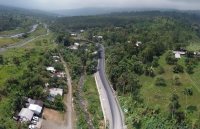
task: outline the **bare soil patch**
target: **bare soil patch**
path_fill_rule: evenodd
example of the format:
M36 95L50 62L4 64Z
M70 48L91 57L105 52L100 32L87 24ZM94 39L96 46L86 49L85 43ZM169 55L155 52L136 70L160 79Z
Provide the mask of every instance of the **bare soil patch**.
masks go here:
M44 108L43 113L43 115L46 120L55 122L61 124L63 122L64 118L64 114L62 114L58 111L52 109Z

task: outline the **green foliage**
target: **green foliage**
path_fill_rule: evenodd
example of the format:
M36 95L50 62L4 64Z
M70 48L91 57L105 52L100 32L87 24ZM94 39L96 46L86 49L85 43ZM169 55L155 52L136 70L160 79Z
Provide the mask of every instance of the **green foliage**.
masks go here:
M158 66L158 73L161 74L165 73L164 68L160 66L159 68Z
M166 59L167 64L172 65L176 64L178 60L178 59L175 58L174 55L173 55L169 53L166 55L165 61Z
M155 79L155 85L158 86L166 86L165 79L164 80L163 76L157 76Z
M173 72L176 73L183 73L184 71L184 70L183 66L182 66L178 64L173 67Z
M22 129L27 129L28 127L28 126L27 122L22 122Z
M0 55L0 64L3 64L4 62L3 55Z

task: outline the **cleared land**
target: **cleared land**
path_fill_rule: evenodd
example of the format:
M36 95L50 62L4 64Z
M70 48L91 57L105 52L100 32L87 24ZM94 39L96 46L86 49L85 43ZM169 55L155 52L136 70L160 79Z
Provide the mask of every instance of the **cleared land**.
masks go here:
M184 68L185 73L179 73L180 79L179 78L180 84L179 86L175 85L173 81L173 76L175 75L173 72L173 65L167 65L165 59L165 53L164 55L160 57L159 63L164 69L165 73L161 74L164 78L166 82L166 86L156 86L155 83L155 77L153 78L145 75L139 76L139 79L142 85L141 91L142 97L143 98L145 103L150 107L154 107L156 105L160 107L162 112L167 112L168 110L169 98L172 92L177 92L180 98L179 97L179 102L181 106L179 109L180 111L185 109L188 107L194 107L193 113L189 113L186 115L192 119L196 119L198 115L200 96L200 70L199 72L200 65L197 66L194 70L194 74L191 74L191 75L186 72L186 68ZM193 96L187 96L188 97L188 101L186 104L186 95L183 93L183 89L187 87L192 87L193 92ZM186 58L182 55L181 58L178 62L179 65L185 66L184 61ZM157 72L157 68L154 68L155 72ZM158 75L159 76L160 75L156 73L156 75ZM158 96L160 97L155 97Z

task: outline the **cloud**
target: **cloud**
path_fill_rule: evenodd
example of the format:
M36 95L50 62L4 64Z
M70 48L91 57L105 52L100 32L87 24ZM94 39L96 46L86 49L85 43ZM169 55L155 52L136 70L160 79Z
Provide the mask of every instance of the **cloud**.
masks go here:
M143 8L147 7L154 8L166 8L185 9L200 9L200 0L0 0L0 4L5 5L21 7L26 8L35 9L50 10L67 9L71 9L89 7L132 7Z

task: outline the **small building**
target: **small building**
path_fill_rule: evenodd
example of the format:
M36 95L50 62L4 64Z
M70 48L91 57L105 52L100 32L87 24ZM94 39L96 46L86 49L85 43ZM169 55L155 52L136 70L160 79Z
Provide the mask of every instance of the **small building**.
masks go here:
M104 37L102 36L97 36L97 38L102 39Z
M47 67L46 70L51 72L54 73L55 73L56 69L55 71L54 67Z
M77 43L74 43L75 46L79 46L81 44Z
M34 112L27 108L22 108L19 114L18 115L22 121L30 122L33 116Z
M30 104L28 108L29 109L34 112L34 114L39 116L40 115L42 111L42 107L38 105L34 104Z
M53 56L53 58L55 58L59 59L61 57L57 56Z
M85 32L83 31L85 30L80 30L81 33Z
M47 95L47 100L54 102L55 96L59 94L62 96L63 94L63 89L59 88L50 88L49 90L50 92L48 96Z
M178 53L176 53L175 56L175 58L180 59L181 57L182 56Z
M75 36L74 37L78 35L73 33L72 32L71 36Z
M39 105L39 106L43 107L44 102L40 100L34 100L30 98L26 97L25 96L25 101L28 103L25 105L29 106L31 104ZM46 85L46 84L45 83L45 85Z
M136 45L137 47L143 43L139 41L138 42L137 40Z
M92 53L94 55L98 53L99 52L95 51Z
M173 51L173 54L176 54L177 53L181 55L185 55L186 52L178 51Z

